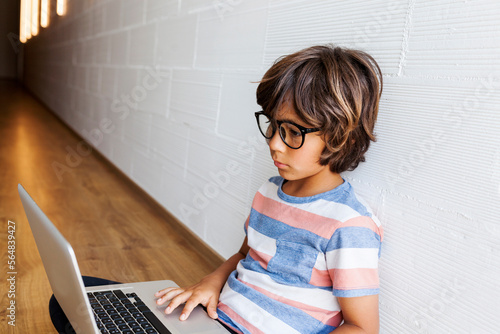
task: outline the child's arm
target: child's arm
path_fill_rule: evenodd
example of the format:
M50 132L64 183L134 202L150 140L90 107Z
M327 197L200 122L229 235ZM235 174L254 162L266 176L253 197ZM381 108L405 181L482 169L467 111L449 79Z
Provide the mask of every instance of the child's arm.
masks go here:
M371 295L367 296L343 298L339 297L338 299L342 312L344 320L344 323L332 332L333 334L348 333L371 334L379 334L379 306L378 295Z
M164 312L169 314L182 303L186 303L179 320L184 320L188 318L193 309L199 304L206 306L208 315L215 320L217 316L216 310L220 293L231 272L235 270L239 261L245 258L249 250L246 237L238 253L231 257L213 272L205 277L198 283L192 286L185 288L168 288L157 292L154 296L159 297L156 304L161 305L170 300L168 306Z

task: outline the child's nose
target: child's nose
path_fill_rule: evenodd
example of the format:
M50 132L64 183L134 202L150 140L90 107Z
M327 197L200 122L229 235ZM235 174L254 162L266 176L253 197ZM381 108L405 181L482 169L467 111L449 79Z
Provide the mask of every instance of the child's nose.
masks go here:
M279 134L279 129L277 129L274 134L269 140L268 144L271 150L276 151L284 151L284 150L286 147L285 143L284 143Z

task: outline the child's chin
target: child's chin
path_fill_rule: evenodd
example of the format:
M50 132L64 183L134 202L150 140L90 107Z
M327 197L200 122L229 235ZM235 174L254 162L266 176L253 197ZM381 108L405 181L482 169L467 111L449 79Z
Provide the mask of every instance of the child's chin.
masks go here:
M279 175L285 179L285 180L289 180L289 181L294 179L293 174L289 172L282 169L278 169L278 171Z

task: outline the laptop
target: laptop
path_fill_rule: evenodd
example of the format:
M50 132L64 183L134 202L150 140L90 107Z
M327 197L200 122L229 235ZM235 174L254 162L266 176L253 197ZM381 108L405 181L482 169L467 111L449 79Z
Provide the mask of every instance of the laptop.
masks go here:
M19 183L18 191L49 281L54 294L76 333L88 334L93 333L168 333L172 334L197 333L215 334L228 332L219 322L210 318L200 306L196 307L187 321L180 321L179 318L182 308L177 308L172 314L167 315L163 312L166 306L157 306L153 293L164 288L178 286L173 281L167 280L85 287L81 275L73 249L69 243L36 204L23 187Z

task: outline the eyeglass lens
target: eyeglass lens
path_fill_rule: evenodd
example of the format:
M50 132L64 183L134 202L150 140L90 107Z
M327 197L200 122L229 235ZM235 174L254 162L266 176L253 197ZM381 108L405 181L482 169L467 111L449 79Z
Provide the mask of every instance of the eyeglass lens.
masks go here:
M281 123L279 128L279 132L280 136L285 143L289 146L293 148L297 148L301 146L303 139L303 135L299 128L292 124L288 123ZM275 132L276 122L272 122L266 115L259 115L259 126L262 133L267 139L271 139Z

